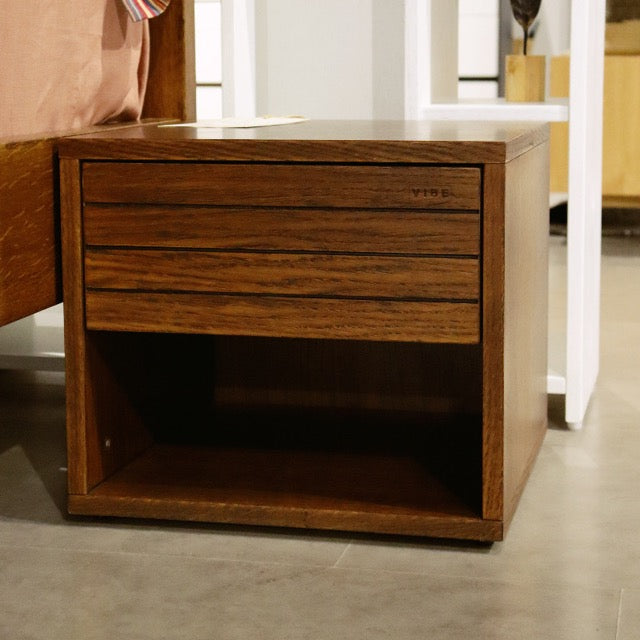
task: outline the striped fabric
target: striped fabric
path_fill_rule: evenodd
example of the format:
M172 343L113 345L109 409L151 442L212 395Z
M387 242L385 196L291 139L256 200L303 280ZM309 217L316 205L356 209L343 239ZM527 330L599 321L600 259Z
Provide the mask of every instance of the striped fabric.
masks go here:
M163 13L169 4L171 0L122 0L132 19L135 22L155 17Z

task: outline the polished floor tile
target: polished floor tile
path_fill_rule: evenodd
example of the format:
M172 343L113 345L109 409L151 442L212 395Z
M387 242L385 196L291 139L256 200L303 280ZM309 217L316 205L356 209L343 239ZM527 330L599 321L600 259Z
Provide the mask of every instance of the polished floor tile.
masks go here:
M0 638L117 638L279 638L497 639L527 638L631 640L640 637L640 382L640 240L607 238L603 242L601 375L582 432L569 432L564 428L562 398L549 399L550 428L506 540L490 546L398 538L150 522L68 518L65 514L64 380L25 372L0 371ZM551 239L551 330L561 334L564 320L564 239Z

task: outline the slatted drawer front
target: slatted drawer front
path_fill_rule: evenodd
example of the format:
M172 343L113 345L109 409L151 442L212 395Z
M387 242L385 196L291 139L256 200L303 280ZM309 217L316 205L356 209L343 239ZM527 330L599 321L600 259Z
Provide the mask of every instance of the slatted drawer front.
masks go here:
M85 258L85 284L90 288L159 291L188 291L193 292L342 297L437 299L478 299L478 259L466 259L326 254L279 254L212 252L101 249L87 251Z
M97 329L132 329L133 315L143 324L134 330L157 330L155 318L165 318L168 301L177 317L175 331L309 337L339 336L377 339L470 342L479 341L480 254L480 172L472 167L312 165L108 163L87 163L83 170L86 312L87 327Z
M478 256L480 249L480 215L474 212L463 213L430 211L391 210L246 207L248 208L204 206L88 204L84 208L84 227L85 241L87 245L228 250L382 253L433 255Z
M109 163L91 162L83 166L83 194L85 202L111 202L299 207L341 207L480 210L480 170L472 167L344 165L251 164L223 163Z

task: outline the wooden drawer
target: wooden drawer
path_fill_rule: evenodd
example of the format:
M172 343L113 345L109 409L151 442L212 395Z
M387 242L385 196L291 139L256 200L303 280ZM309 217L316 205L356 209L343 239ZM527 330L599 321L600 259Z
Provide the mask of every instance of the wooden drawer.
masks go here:
M477 300L479 296L479 265L477 259L327 254L308 254L245 252L221 252L113 249L89 249L85 256L85 284L86 288L153 291L176 291L210 293L276 295L325 297L354 297L406 299Z
M87 163L83 165L84 266L87 327L97 329L123 329L137 317L136 330L159 331L158 317L167 328L170 295L174 297L180 319L172 331L322 338L341 336L359 339L478 342L480 338L480 170L474 167L201 163Z
M93 204L84 206L84 238L87 245L108 246L244 250L361 252L433 255L478 256L480 251L480 215L476 212L455 213L451 212L396 210L209 207L202 206Z
M260 163L255 164L221 163L88 162L83 165L83 198L85 202L138 203L243 206L438 209L476 211L480 210L480 169L473 167L414 166L384 165L294 164Z
M92 330L255 336L287 338L347 339L364 341L476 344L480 341L479 304L470 302L412 301L264 296L212 295L195 293L141 292L88 290L85 295L86 328Z

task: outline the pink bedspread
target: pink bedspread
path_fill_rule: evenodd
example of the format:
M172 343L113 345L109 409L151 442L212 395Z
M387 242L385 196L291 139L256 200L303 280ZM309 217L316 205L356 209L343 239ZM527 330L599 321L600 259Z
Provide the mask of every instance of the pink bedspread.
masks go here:
M148 23L133 23L120 0L41 0L26 2L22 0L0 0L0 139L48 132L73 130L108 121L137 119L141 114L148 68Z

